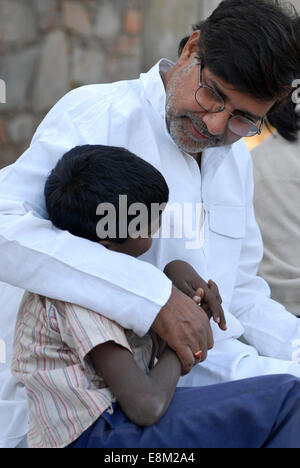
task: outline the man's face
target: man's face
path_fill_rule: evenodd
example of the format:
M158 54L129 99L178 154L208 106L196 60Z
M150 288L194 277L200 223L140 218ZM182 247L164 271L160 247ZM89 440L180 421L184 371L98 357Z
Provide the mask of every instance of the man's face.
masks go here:
M199 106L194 96L199 86L199 62L196 58L196 54L192 54L189 60L181 60L173 69L165 81L167 98L166 111L166 118L169 131L173 139L180 149L191 154L197 154L210 147L229 145L239 140L241 136L235 134L226 127L232 113L238 113L256 122L263 118L276 101L261 102L246 94L235 90L232 86L216 76L206 67L203 68L202 77L202 84L211 87L223 97L226 109L219 113L209 113Z

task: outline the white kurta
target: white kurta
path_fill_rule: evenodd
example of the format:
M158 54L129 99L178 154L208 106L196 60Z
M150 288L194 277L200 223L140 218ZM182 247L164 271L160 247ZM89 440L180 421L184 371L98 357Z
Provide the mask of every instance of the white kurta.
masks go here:
M180 384L201 385L271 373L291 373L300 376L300 365L291 359L295 354L295 342L300 339L300 322L280 305L270 299L270 291L266 283L256 275L263 252L261 236L253 214L253 181L251 157L243 140L228 148L209 149L204 152L201 174L196 160L178 149L167 131L165 120L166 95L159 70L165 70L173 64L165 60L135 81L83 87L69 93L53 108L37 130L30 147L16 163L0 172L0 280L49 297L79 304L101 313L140 335L144 335L171 294L171 283L161 271L170 260L179 259L189 262L205 280L213 279L219 285L229 330L222 333L213 322L215 346L205 363L196 367ZM174 239L154 239L153 248L140 260L110 251L96 244L57 230L47 221L43 191L46 178L60 157L73 147L82 144L104 144L125 147L151 163L164 174L170 189L170 204L205 204L205 237L203 249L186 249L190 238ZM6 304L1 304L2 315L7 314ZM237 340L241 337L253 346L248 346Z

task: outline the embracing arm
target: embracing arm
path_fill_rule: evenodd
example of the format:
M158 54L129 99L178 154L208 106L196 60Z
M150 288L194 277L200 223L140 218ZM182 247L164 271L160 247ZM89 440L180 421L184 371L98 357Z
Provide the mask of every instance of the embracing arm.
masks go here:
M141 335L147 332L156 316L169 299L171 292L171 283L162 272L151 265L133 258L112 252L99 245L55 229L47 219L44 197L44 185L47 177L61 156L74 146L86 143L73 123L67 112L60 112L52 110L37 132L30 147L17 162L0 173L0 255L1 261L0 280L45 296L81 305L101 313ZM99 134L99 139L105 141L106 135Z
M110 341L93 349L90 354L96 372L102 376L104 380L115 396L117 401L124 412L131 421L136 424L142 426L149 426L155 424L163 415L169 406L174 394L177 383L181 373L181 367L180 362L175 353L171 349L167 348L162 355L155 367L146 374L139 369L130 351Z

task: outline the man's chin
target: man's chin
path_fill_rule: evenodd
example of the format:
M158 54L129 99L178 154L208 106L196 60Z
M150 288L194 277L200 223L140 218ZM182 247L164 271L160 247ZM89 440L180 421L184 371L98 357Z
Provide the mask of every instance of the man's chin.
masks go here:
M214 148L218 148L223 147L227 148L231 146L235 143L241 139L239 137L238 139L232 140L230 141L226 139L225 141L225 139L221 141L208 141L205 146L203 144L203 148L199 151L204 151L205 149Z
M232 143L227 143L223 141L221 142L214 142L210 144L207 148L212 148L227 147L231 146Z
M170 135L177 146L184 152L188 154L195 155L200 153L207 149L212 148L225 146L229 146L233 143L226 141L228 140L224 138L217 140L215 138L209 137L201 139L197 139L192 137L184 132L183 137L178 135L178 128L174 132L172 127L169 131Z
M206 150L207 149L225 146L223 142L207 141L204 141L200 143L200 142L194 145L180 145L177 143L180 148L184 151L189 154L193 155L198 154Z

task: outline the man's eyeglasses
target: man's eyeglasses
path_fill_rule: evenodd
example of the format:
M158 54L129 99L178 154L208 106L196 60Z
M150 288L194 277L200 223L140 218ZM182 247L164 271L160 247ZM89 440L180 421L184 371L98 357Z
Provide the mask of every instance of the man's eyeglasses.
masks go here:
M241 137L250 137L261 134L264 126L264 118L257 122L255 122L241 115L235 115L226 109L224 99L212 88L202 84L202 71L203 67L199 63L199 87L196 92L195 95L196 102L208 113L219 113L225 110L231 115L227 125L228 129L235 134Z

